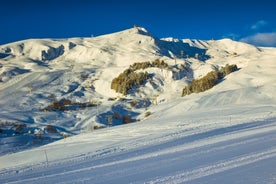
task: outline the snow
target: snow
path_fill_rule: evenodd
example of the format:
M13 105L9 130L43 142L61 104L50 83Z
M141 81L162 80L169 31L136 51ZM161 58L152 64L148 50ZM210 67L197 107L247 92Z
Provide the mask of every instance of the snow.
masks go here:
M99 130L92 133L88 133L75 136L38 148L0 157L1 165L1 182L24 183L53 182L78 183L82 182L95 183L178 183L186 182L197 183L223 182L230 183L239 183L243 181L250 181L254 183L263 183L274 182L276 148L275 147L276 132L275 119L275 106L261 106L255 107L246 106L237 108L230 107L222 109L192 111L177 117L160 117L153 121L149 119L143 122ZM47 165L44 151L46 151L49 163Z
M276 48L257 48L251 45L226 39L216 41L212 40L208 41L186 39L182 40L170 38L162 39L155 38L146 29L137 27L116 33L90 38L73 38L61 40L42 39L38 40L26 40L0 46L0 80L0 111L1 129L5 130L0 135L0 183L232 183L276 183L276 104L275 90ZM147 69L154 77L137 91L125 96L125 101L109 99L124 97L110 89L111 80L135 62L153 61L157 59L164 60L172 67L183 64L188 68L179 78L175 77L171 70L152 68ZM199 78L212 70L226 65L224 64L238 64L239 70L229 75L221 82L211 89L202 93L181 97L182 88L195 78ZM95 101L98 106L72 111L63 111L44 112L40 110L51 103L52 98L67 99L80 103ZM112 122L114 126L93 130L93 126L107 126L106 117L115 112L129 115L141 121L123 125L117 121ZM142 100L146 98L152 99L145 107L130 107L129 102ZM18 134L14 134L15 122L27 124ZM49 124L56 128L56 133L50 133L45 130ZM193 57L197 52L201 54L198 58ZM145 117L146 112L150 112L151 116ZM65 139L63 135L72 135Z

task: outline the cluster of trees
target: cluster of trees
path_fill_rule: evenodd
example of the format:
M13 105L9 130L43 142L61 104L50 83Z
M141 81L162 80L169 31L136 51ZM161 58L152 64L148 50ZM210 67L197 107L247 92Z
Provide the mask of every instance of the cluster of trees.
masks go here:
M137 73L134 71L130 69L127 69L117 77L112 80L111 85L111 89L113 89L117 92L121 93L125 95L127 94L128 90L132 89L135 86L139 86L143 84L149 77L149 76L148 72L141 72Z
M189 85L185 87L184 88L182 92L182 96L184 96L188 95L192 93L197 93L205 91L211 88L215 85L223 78L227 75L233 72L238 70L237 65L233 64L235 65L227 65L218 71L212 71L208 73L203 77L202 78L193 80L190 85Z
M149 79L149 73L147 72L136 72L136 70L144 69L152 67L156 67L164 69L164 68L168 68L168 64L163 61L164 60L160 61L159 59L154 60L156 61L151 62L147 62L135 63L132 65L117 77L112 80L111 85L111 89L114 89L116 92L121 93L124 95L126 95L128 91L134 87L135 86L137 87L141 85L148 79Z
M233 64L234 65L227 65L219 70L218 72L220 80L221 79L225 77L225 76L229 74L238 70L238 69L237 65Z

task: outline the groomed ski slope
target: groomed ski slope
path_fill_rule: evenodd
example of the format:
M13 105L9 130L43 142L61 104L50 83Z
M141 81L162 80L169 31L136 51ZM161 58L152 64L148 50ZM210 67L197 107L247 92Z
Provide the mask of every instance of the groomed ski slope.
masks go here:
M197 111L193 111L167 119L164 114L152 121L151 118L144 122L104 129L90 133L75 136L38 148L4 156L0 158L1 165L0 182L5 183L230 183L275 183L276 163L276 106L229 106L224 108L211 109L204 109ZM175 107L162 112L175 111ZM170 105L176 106L180 102L175 102Z

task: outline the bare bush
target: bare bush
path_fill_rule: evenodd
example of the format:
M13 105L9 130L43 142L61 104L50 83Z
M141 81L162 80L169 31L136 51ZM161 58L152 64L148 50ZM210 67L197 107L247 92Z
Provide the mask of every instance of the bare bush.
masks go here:
M21 131L27 127L26 124L21 123L17 123L17 121L14 125L13 129L16 131Z
M57 129L53 126L51 125L47 125L45 129L47 133L57 133Z
M138 102L136 100L132 100L130 103L131 107L135 107L136 106Z
M149 111L148 110L145 114L145 117L147 117L151 115L152 113Z
M113 118L119 120L120 118L120 114L118 112L114 112L113 114Z
M127 124L132 122L132 118L129 116L123 116L122 118L122 122L123 124Z

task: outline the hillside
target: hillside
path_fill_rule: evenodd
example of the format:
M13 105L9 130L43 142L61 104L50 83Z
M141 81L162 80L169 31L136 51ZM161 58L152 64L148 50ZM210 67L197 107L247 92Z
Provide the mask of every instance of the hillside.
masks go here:
M261 48L227 39L206 41L200 40L165 38L160 39L155 37L144 28L135 27L118 33L88 38L50 39L37 39L25 40L0 46L0 134L0 182L31 183L45 182L88 183L166 183L170 182L177 183L187 182L198 183L225 183L225 179L231 183L243 183L244 178L251 183L275 183L274 173L275 155L276 85L275 79L276 63L276 48ZM195 93L182 97L182 89L196 79L200 79L211 71L218 71L225 66L235 64L239 69L219 80L213 88L200 93ZM112 87L112 80L124 73L129 73L126 78L117 78L117 90L128 85L131 77L136 78L125 93L116 92ZM137 81L138 72L144 73L142 80ZM238 179L233 181L233 177Z
M135 27L121 32L90 38L73 38L60 40L42 39L25 40L1 46L0 95L0 121L2 125L1 138L12 137L12 141L8 140L17 147L7 146L7 149L0 149L4 153L13 152L26 146L44 144L68 136L85 132L89 132L102 127L119 125L128 122L143 121L150 114L153 106L168 102L181 96L182 89L194 79L202 77L210 71L219 69L227 64L236 64L241 70L233 74L219 85L207 92L199 99L201 107L208 107L212 103L218 105L225 105L225 103L245 103L257 100L263 103L275 101L275 97L265 93L261 95L251 94L251 89L261 87L266 91L276 86L269 76L258 79L259 72L265 72L267 66L274 63L261 63L262 57L273 57L274 50L262 49L243 43L236 42L228 39L214 41L188 40L190 39L180 40L171 38L161 39L156 38L144 28ZM112 80L125 70L136 63L157 61L166 62L168 68L152 67L140 71L147 72L150 76L138 86L127 92L127 95L121 94L110 88ZM247 79L243 81L235 81L235 76ZM185 102L188 97L178 99ZM5 147L5 141L2 141L2 146ZM231 91L229 95L225 88ZM225 100L226 95L230 100ZM64 99L68 104L63 104ZM187 109L191 108L188 103Z

